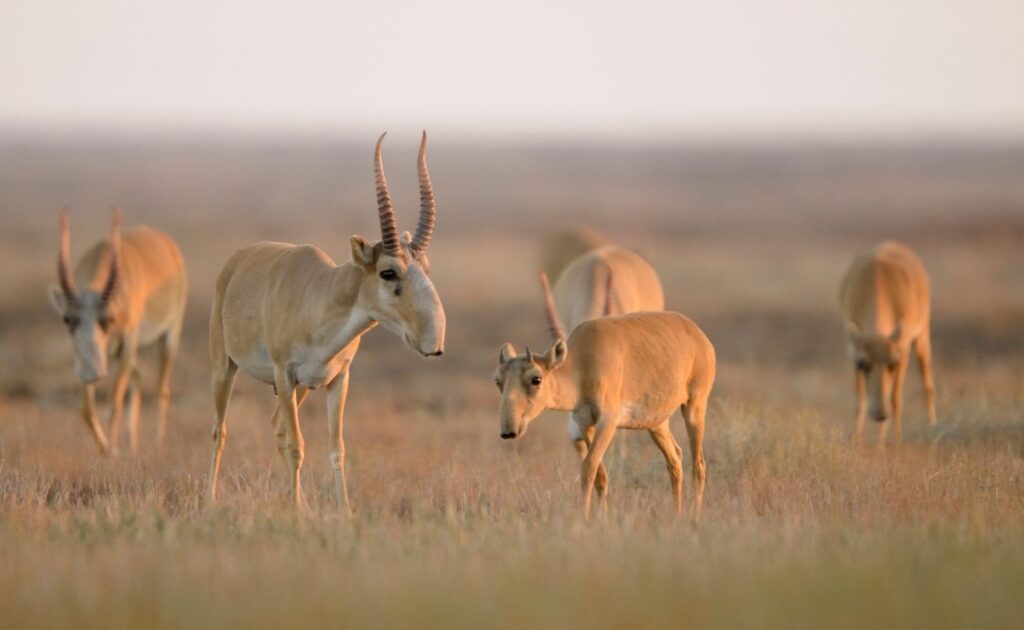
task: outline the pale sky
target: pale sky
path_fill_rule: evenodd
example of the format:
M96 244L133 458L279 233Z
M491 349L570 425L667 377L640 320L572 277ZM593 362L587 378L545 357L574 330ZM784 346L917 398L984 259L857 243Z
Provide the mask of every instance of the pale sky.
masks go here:
M1024 0L797 0L761 3L756 0L550 2L519 0L498 5L480 1L263 2L247 0L151 2L91 0L0 0L0 130L87 128L351 131L429 127L467 134L562 134L586 136L656 136L679 134L896 133L950 132L1024 136Z

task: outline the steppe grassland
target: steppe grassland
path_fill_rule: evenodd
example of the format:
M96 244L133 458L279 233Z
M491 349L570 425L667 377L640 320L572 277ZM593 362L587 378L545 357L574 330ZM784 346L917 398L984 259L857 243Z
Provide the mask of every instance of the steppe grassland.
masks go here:
M443 360L419 360L383 330L370 334L356 362L346 428L354 517L346 520L333 510L322 396L314 395L303 409L309 513L296 515L287 506L286 483L268 422L273 402L269 389L241 376L232 408L221 504L209 509L201 504L212 426L205 339L210 290L219 265L235 247L260 238L313 241L344 261L349 232L373 233L372 194L365 155L314 148L220 149L221 157L187 146L172 150L102 148L97 152L4 148L0 205L5 224L0 305L0 616L4 625L163 626L232 624L261 627L327 622L337 625L708 625L724 627L890 625L1008 627L1024 620L1024 327L1024 263L1022 257L1024 185L1009 175L1024 162L1020 153L952 153L958 168L917 156L896 166L853 155L854 168L830 168L796 153L770 163L755 155L627 153L599 160L565 150L508 160L499 178L493 152L465 149L432 162L442 213L432 254L433 274L449 313L449 342ZM502 341L541 347L547 342L534 276L536 234L552 227L551 206L609 227L626 205L641 208L619 238L644 251L664 276L668 305L701 323L719 351L720 373L708 419L708 484L701 530L673 518L663 462L643 435L619 436L626 449L613 451L611 510L588 524L578 519L578 469L559 414L551 414L514 446L499 440L491 373ZM170 439L161 453L152 449L152 405L144 409L143 457L100 461L78 416L66 335L44 301L54 256L51 211L69 198L82 199L75 250L101 236L110 199L177 236L189 261L193 288L182 358L176 372ZM940 426L930 431L923 420L916 371L909 378L905 445L882 452L848 448L854 402L835 301L836 282L857 246L883 236L896 236L917 247L933 275ZM399 214L414 217L414 169L396 157L388 165ZM300 222L289 209L310 208Z

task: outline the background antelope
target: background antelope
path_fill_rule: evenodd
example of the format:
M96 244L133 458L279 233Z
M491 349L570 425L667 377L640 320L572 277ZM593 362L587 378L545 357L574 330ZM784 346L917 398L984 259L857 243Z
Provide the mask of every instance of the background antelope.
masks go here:
M930 425L936 425L930 339L930 292L928 276L920 259L906 246L888 240L857 253L841 282L840 301L845 320L849 354L855 365L855 384L857 399L855 439L861 439L866 414L880 422L879 442L884 443L888 427L886 419L892 416L895 440L902 440L901 418L903 402L903 387L912 348L916 354L923 381L925 401Z
M578 225L546 233L541 243L540 256L541 267L550 279L557 280L566 267L579 257L591 250L604 245L610 244L610 239L605 235L592 227L584 225Z
M547 300L548 322L557 338L544 355L536 356L528 350L521 356L508 342L501 348L495 381L502 395L499 413L502 439L521 438L531 421L546 409L570 411L587 447L581 470L584 515L589 515L592 493L596 485L600 501L607 503L607 477L597 478L603 457L617 428L647 430L666 459L677 512L682 512L682 469L681 448L670 430L669 417L679 407L687 427L696 484L693 506L693 519L699 518L706 473L702 444L707 403L714 381L716 363L713 346L697 325L681 314L669 312L644 312L584 321L565 340L552 302Z
M69 272L70 236L66 209L60 213L60 243L58 257L58 284L49 286L50 301L67 326L73 340L75 372L82 385L82 415L102 453L117 451L126 395L129 400L129 437L131 449L137 452L141 378L137 366L138 348L154 343L159 345L159 358L157 442L163 441L170 396L170 376L179 345L187 293L187 280L182 256L178 247L170 236L151 227L137 226L121 234L119 210L114 212L109 239L92 245L77 264L73 275ZM109 441L96 415L95 384L108 374L108 354L112 354L116 365L110 400Z
M337 502L350 510L344 466L343 417L349 382L349 369L362 335L380 323L403 339L406 345L425 357L442 355L446 317L440 299L430 279L426 252L434 229L436 205L426 161L426 132L419 148L418 167L421 206L415 236L399 235L381 158L382 133L376 144L374 162L381 241L372 244L360 235L351 237L352 262L337 266L325 252L313 246L263 242L240 249L226 263L217 280L210 325L210 347L216 419L208 496L215 498L218 471L226 439L226 411L237 369L275 387L278 403L271 420L276 428L279 452L290 463L292 496L297 507L302 504L300 469L305 452L299 422L299 408L311 389L328 388L327 413Z
M664 294L658 274L649 263L633 251L614 245L603 245L589 250L570 262L558 276L552 293L546 273L541 273L541 283L544 290L545 303L553 312L549 310L548 321L556 328L551 331L555 338L566 338L565 330L572 331L582 322L599 317L642 311L659 311L664 309ZM567 426L570 439L581 460L587 453L587 444L577 422L570 416ZM607 473L602 463L598 470L599 484L607 489ZM567 324L567 329L562 328L561 323Z

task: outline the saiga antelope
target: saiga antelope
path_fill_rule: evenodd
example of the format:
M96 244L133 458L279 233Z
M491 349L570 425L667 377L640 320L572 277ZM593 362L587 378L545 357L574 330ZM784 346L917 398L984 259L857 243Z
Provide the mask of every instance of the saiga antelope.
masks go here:
M360 235L350 237L352 262L336 265L327 254L315 246L262 242L242 248L229 259L218 277L211 315L210 344L216 423L213 432L214 445L208 493L215 499L218 471L226 439L226 410L238 367L256 379L274 386L278 403L273 415L280 455L290 464L292 497L297 507L302 504L300 470L304 455L304 443L299 424L299 408L310 390L326 386L329 435L337 501L346 511L350 510L344 466L343 416L349 383L349 369L362 336L379 323L401 337L407 346L426 357L442 355L445 330L445 315L440 298L429 277L429 264L426 253L435 225L436 206L426 160L426 132L419 149L418 168L421 207L415 236L399 235L381 158L382 133L376 144L374 162L381 241L372 244Z
M894 426L894 437L897 442L902 438L903 387L913 345L923 380L925 401L930 425L936 425L930 337L930 290L928 276L919 258L907 247L895 242L887 241L864 250L857 254L841 282L840 303L845 321L848 351L855 365L855 386L857 398L855 440L861 440L866 414L882 423L891 416ZM879 443L884 444L888 427L884 422L879 429Z
M552 296L546 272L541 274L541 282L545 292L545 303L554 305L558 317L549 316L549 322L564 322L570 332L582 322L599 317L642 311L660 311L664 309L664 295L659 277L651 265L635 252L615 245L604 245L584 253L568 264L557 278ZM570 416L568 423L569 436L580 458L584 458L587 453L586 441L574 419ZM606 485L606 471L602 463L598 471L599 484ZM566 336L564 330L553 330L552 334L557 338Z
M610 243L610 239L602 233L584 224L546 233L543 239L540 250L540 259L542 268L549 278L557 280L563 271L577 258L594 249Z
M531 421L546 409L571 411L589 448L580 468L584 515L589 515L592 495L602 459L617 429L647 429L666 459L677 513L682 511L682 452L670 429L668 420L675 409L680 408L687 428L696 485L693 504L693 519L699 519L706 473L702 447L706 408L714 380L716 363L713 346L698 326L686 317L674 312L643 312L590 320L581 324L565 339L559 336L544 355L536 356L528 350L522 356L508 343L501 347L495 381L502 396L499 411L501 437L506 440L522 437ZM561 330L554 318L554 304L546 304L552 330ZM607 485L597 485L599 499L607 505Z
M137 226L121 234L119 211L115 210L109 239L95 244L83 256L72 275L69 269L70 237L67 214L66 209L60 213L60 242L58 258L58 283L49 287L50 301L69 329L75 349L75 372L82 385L82 415L102 453L117 451L126 395L129 400L129 438L132 451L137 451L141 379L137 367L138 349L157 342L160 352L157 436L158 443L163 441L170 396L170 376L179 345L187 294L187 280L182 256L174 240L167 234L147 226ZM94 384L108 374L108 354L112 354L116 367L111 391L110 442L97 418Z

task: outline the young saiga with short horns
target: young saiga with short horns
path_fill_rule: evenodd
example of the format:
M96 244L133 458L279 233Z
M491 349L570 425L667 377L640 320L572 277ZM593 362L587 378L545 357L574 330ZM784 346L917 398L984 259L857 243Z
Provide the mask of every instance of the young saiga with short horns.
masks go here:
M499 409L501 438L514 439L523 436L530 422L546 409L571 411L589 449L582 463L581 476L584 514L588 516L599 467L617 429L647 430L666 459L677 513L682 511L682 451L670 430L669 419L676 408L681 409L688 433L696 484L693 503L693 520L699 520L706 473L702 447L706 410L715 375L716 362L713 346L698 326L681 314L670 312L643 312L590 320L579 325L567 339L558 337L544 355L518 354L510 343L501 347L495 381L502 395ZM551 330L561 330L549 295L547 309ZM597 487L599 498L606 506L607 483Z
M419 152L418 165L421 207L415 236L399 235L381 158L382 133L376 144L374 162L381 240L372 244L359 235L351 237L352 262L337 266L326 253L314 246L264 242L242 248L228 260L217 281L211 315L210 344L216 423L213 432L214 446L208 491L210 499L215 499L218 471L227 435L226 410L238 367L253 377L274 386L278 400L273 418L280 455L290 464L292 496L297 507L302 505L300 470L305 450L299 423L299 408L310 390L327 387L327 414L337 502L350 511L344 465L343 416L349 383L349 369L363 335L379 323L402 338L406 346L427 358L443 354L446 315L430 277L426 253L434 229L436 205L426 162L426 136L424 132Z
M845 321L848 349L855 366L855 385L857 397L855 440L861 440L866 414L880 423L879 444L885 443L888 426L884 421L891 417L894 425L894 438L898 442L902 437L903 386L913 347L924 383L924 396L929 422L933 427L936 423L930 330L930 290L928 276L919 258L908 247L888 240L858 253L842 280L840 292L840 301Z
M132 451L137 451L141 379L137 366L139 348L154 343L159 346L158 412L157 441L163 440L170 397L170 376L179 345L187 294L187 280L182 256L174 240L166 234L150 227L138 226L121 233L119 211L115 210L109 239L95 244L83 256L72 275L70 271L70 235L66 210L60 214L60 244L58 258L58 284L49 286L50 301L62 317L72 337L75 353L75 372L82 385L82 415L102 453L117 450L127 392L129 413L129 438ZM108 438L97 418L95 399L95 384L108 375L108 355L112 355L115 364Z

